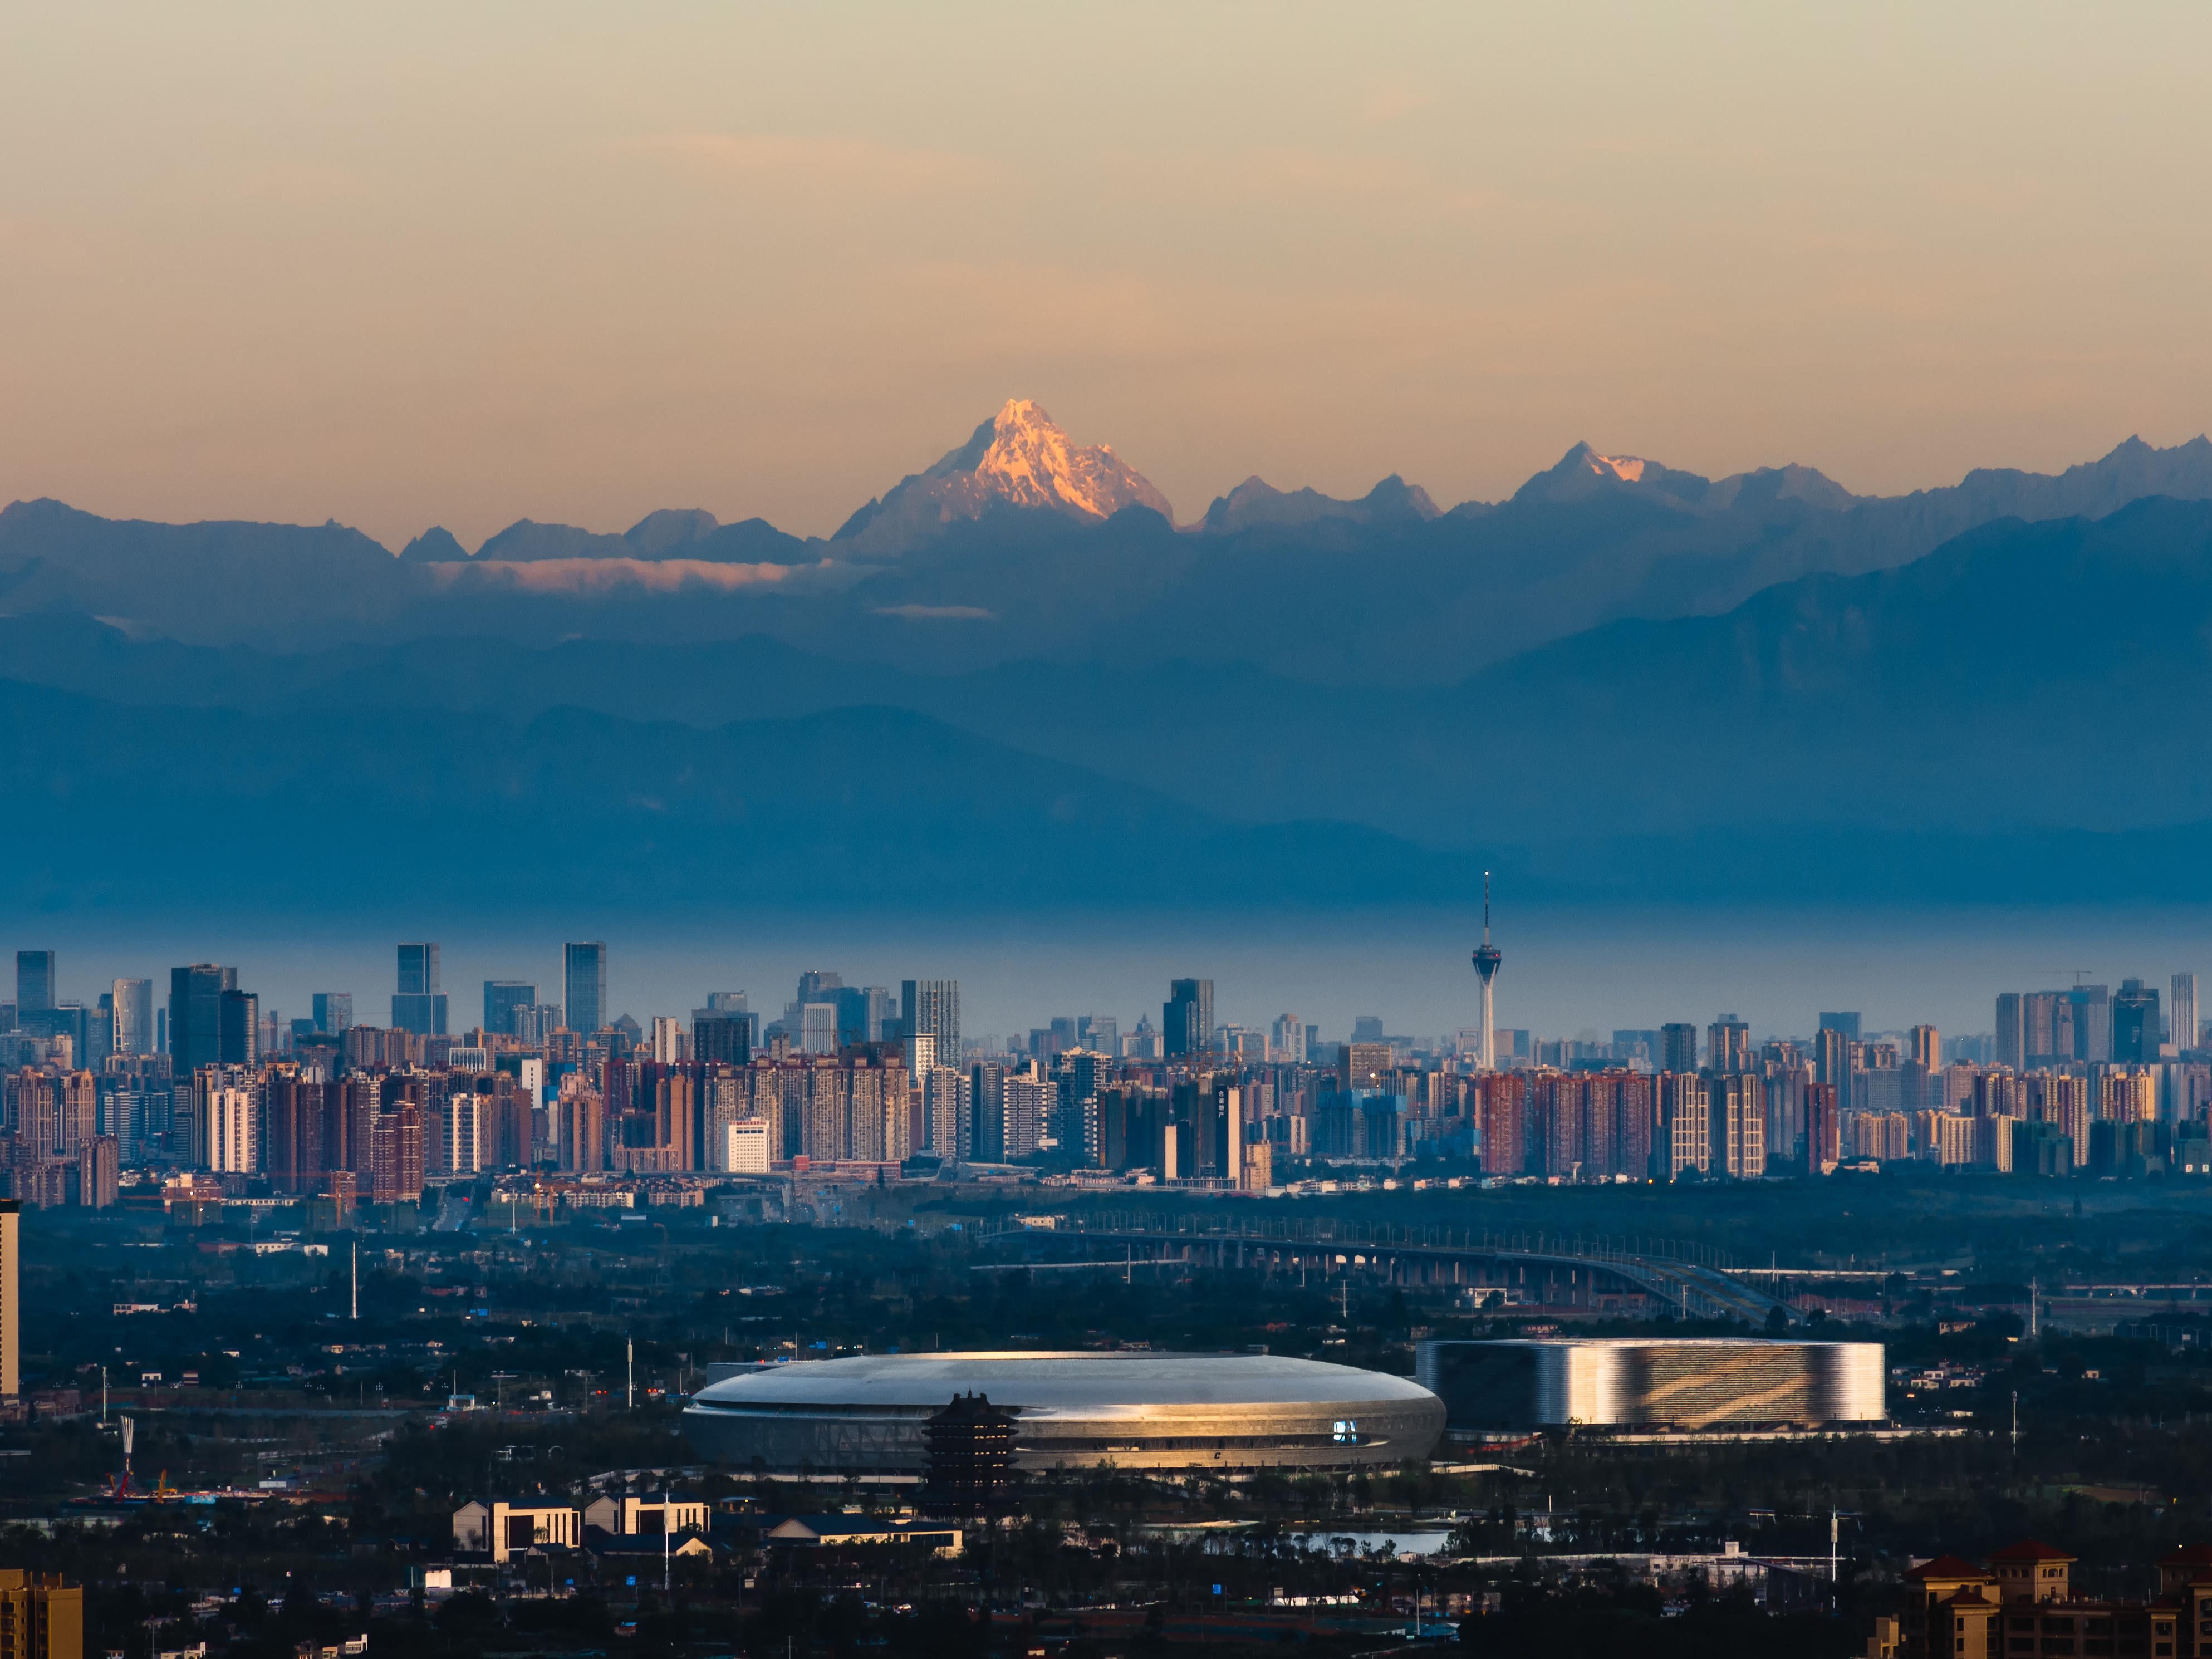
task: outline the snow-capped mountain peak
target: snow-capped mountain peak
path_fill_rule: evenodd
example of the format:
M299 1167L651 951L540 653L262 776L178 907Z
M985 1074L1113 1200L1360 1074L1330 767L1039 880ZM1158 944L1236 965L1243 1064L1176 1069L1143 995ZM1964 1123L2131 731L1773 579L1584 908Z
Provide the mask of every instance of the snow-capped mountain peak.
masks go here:
M974 431L968 442L854 514L836 538L858 553L899 552L955 520L978 518L996 505L1050 510L1085 521L1099 521L1127 507L1141 504L1173 520L1170 506L1160 492L1103 444L1079 447L1037 404L1014 398Z
M1641 481L1647 464L1640 458L1621 456L1618 457L1598 454L1593 451L1586 453L1586 463L1592 472L1601 476L1609 475L1625 483L1633 483Z
M1151 483L1119 459L1109 444L1079 448L1033 400L1009 399L991 423L994 440L973 472L978 484L1004 500L1024 506L1054 507L1103 519L1126 506L1140 503L1170 515L1168 502Z

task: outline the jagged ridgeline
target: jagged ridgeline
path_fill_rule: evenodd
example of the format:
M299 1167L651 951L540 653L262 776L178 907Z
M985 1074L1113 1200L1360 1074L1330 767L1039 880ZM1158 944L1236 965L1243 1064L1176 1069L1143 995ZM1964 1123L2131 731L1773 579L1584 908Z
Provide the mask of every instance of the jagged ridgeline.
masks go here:
M0 655L18 785L37 797L8 879L23 902L126 903L173 888L179 842L89 852L117 822L105 804L158 779L175 824L196 791L217 818L260 801L251 836L271 875L301 859L290 848L349 772L380 781L349 809L364 872L434 881L473 845L530 848L469 891L592 890L593 860L547 844L548 830L674 868L744 868L793 903L858 899L875 866L930 860L936 901L1374 902L1463 896L1487 865L1524 896L2191 896L2212 804L2203 641L2212 636L2212 444L2124 445L2057 475L1992 470L1906 497L1858 497L1808 465L1775 465L1717 480L1581 445L1504 501L1444 508L1395 475L1351 500L1248 478L1180 527L1165 497L1107 445L1079 446L1035 404L1018 399L822 538L671 507L619 532L520 520L471 551L435 529L394 553L343 526L118 523L40 501L0 511ZM574 769L587 763L623 786L575 800Z

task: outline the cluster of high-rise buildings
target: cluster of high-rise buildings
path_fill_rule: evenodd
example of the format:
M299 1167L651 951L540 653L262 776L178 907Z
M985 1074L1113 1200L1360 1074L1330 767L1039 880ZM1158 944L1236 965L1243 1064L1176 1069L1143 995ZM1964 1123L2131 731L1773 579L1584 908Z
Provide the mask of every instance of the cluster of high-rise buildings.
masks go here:
M114 1203L124 1152L102 1110L100 1078L88 1066L95 1055L104 1067L120 1030L125 1041L146 1048L152 1038L150 981L118 979L94 1010L58 999L55 952L31 950L18 954L15 1000L0 1006L0 1030L20 1033L10 1061L26 1058L25 1048L45 1063L0 1066L0 1176L8 1182L8 1195L40 1206L81 1204L97 1207Z
M2195 1036L2194 975L2173 980L2178 1024L2161 1037L2157 994L2130 980L2109 1000L2101 987L1998 998L1996 1034L1943 1040L1932 1025L1863 1036L1857 1012L1823 1012L1812 1036L1754 1040L1747 1023L1724 1013L1703 1030L1688 1022L1613 1032L1611 1042L1532 1042L1527 1032L1498 1030L1498 1076L1524 1076L1534 1098L1563 1077L1651 1077L1651 1176L1678 1180L1692 1166L1704 1173L1832 1169L1844 1162L1917 1160L2004 1171L2212 1174L2204 1119L2212 1103L2212 1049L2172 1041L2173 1028ZM1526 1173L1565 1174L1563 1158L1526 1152L1521 1164ZM1515 1159L1493 1134L1484 1168L1509 1169ZM2081 1046L2060 1048L2047 1035L2054 1024L2063 1039L2081 1032ZM2015 1033L2033 1030L2046 1046L2026 1048ZM1568 1145L1555 1112L1550 1121L1553 1145ZM2053 1000L2075 1011L2075 1024L2051 1012Z
M1996 997L1992 1061L2017 1072L2064 1069L2074 1065L2148 1065L2203 1048L2198 1014L2197 975L2177 972L2170 978L2170 1002L2162 1012L2159 990L2139 979L2124 979L2116 994L2104 985L2078 984L2070 989L2003 994Z
M188 1170L227 1188L264 1183L275 1193L383 1202L417 1199L428 1182L531 1166L640 1174L765 1170L793 1161L899 1164L915 1152L917 1123L951 1122L979 1085L1004 1121L969 1137L994 1156L1025 1156L1052 1143L1052 1085L995 1066L961 1071L957 986L946 981L856 988L822 971L801 975L795 997L766 1028L743 993L712 993L688 1020L609 1018L604 943L565 945L561 1003L546 1002L529 981L486 981L482 1023L454 1032L436 943L401 944L388 1025L358 1024L351 993L313 993L311 1016L285 1022L222 963L176 967L157 1006L152 980L119 981L93 1006L59 999L54 952L19 951L16 1000L0 1005L0 1054L6 1078L0 1179L33 1204L112 1204L122 1170Z
M1293 1164L1462 1159L1491 1177L1606 1182L1739 1177L1910 1158L2004 1170L2211 1173L2212 1054L2197 1047L2194 975L2176 975L2167 1007L2140 982L2001 996L1994 1037L1942 1040L1933 1027L1863 1036L1856 1013L1823 1013L1811 1037L1758 1040L1735 1016L1613 1033L1613 1042L1539 1042L1501 1028L1445 1044L1389 1036L1368 1016L1340 1042L1287 1012L1260 1030L1216 1021L1212 981L1175 979L1153 1021L1062 1016L1009 1043L963 1038L956 981L849 987L830 971L808 970L772 1018L740 992L712 993L688 1017L611 1018L604 943L566 945L559 1003L525 980L485 981L480 1020L455 1032L434 942L399 945L389 1024L356 1024L350 993L315 993L310 1016L284 1022L220 963L175 967L159 1003L152 980L118 980L91 1006L60 1000L53 952L19 952L16 1001L0 1006L6 1090L0 1152L10 1195L34 1205L113 1203L122 1171L152 1168L339 1201L409 1201L429 1184L521 1168L651 1176L907 1165L920 1156L965 1166L1012 1164L1250 1190L1276 1184Z

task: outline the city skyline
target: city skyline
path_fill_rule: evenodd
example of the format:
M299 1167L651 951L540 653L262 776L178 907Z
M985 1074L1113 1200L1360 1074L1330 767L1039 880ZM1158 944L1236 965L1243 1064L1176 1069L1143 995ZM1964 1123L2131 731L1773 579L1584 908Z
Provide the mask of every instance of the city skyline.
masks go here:
M95 1011L54 996L57 951L18 951L15 1001L0 1009L11 1181L33 1207L110 1208L153 1180L187 1188L204 1173L235 1194L400 1206L499 1171L690 1181L815 1171L927 1179L980 1165L1005 1176L1277 1195L1331 1191L1332 1170L1427 1166L1490 1189L1525 1179L1609 1186L1818 1176L1914 1161L2012 1176L2118 1178L2212 1174L2212 1054L2197 1041L2196 975L2177 971L2167 983L2176 1029L2162 1030L2160 990L2140 979L1996 996L1994 1036L1871 1030L1860 1010L1822 1010L1814 1036L1759 1039L1736 1014L1645 1027L1583 1042L1486 1025L1442 1042L1390 1032L1380 1015L1358 1016L1346 1042L1286 1011L1263 1030L1216 1024L1212 980L1170 979L1158 1019L1065 1015L1012 1036L967 1034L957 981L904 979L896 993L809 967L775 1016L742 991L710 992L690 1014L605 1018L608 955L602 942L563 945L576 1019L517 998L507 1030L427 1031L401 1022L438 993L441 943L401 943L391 1027L347 1022L348 994L317 993L314 1018L286 1019L225 963L174 966L151 1053L123 1046L127 981ZM488 981L487 1009L521 987Z
M750 994L755 1013L774 1020L787 1000L784 988L807 962L836 960L847 984L898 987L924 968L961 987L965 1036L1015 1036L1061 1017L1105 1015L1129 1031L1141 1017L1160 1024L1159 990L1204 963L1205 944L1060 951L1033 943L1013 953L972 945L933 952L927 928L896 943L867 943L865 932L740 953L641 938L633 952L619 940L597 947L608 995L604 1019L626 1015L648 1027L654 1016L688 1017L713 994ZM2161 1018L2171 1013L2175 976L2189 975L2185 917L2173 916L2178 936L2133 949L2106 940L2106 959L2125 963L2124 969L2038 974L2003 957L2055 959L2052 950L1988 946L1974 973L1988 976L1985 993L1955 982L1907 998L1882 988L1877 968L1889 948L1877 939L1859 945L1866 969L1808 978L1802 993L1784 1007L1760 1006L1765 975L1714 973L1702 987L1709 1006L1689 1006L1699 963L1724 963L1727 947L1686 963L1682 994L1668 999L1624 986L1618 1000L1590 998L1564 1017L1546 1008L1556 988L1527 988L1533 1007L1502 1001L1493 1027L1547 1041L1609 1042L1612 1031L1686 1022L1697 1028L1747 1008L1751 1041L1814 1039L1833 1003L1858 1000L1864 1030L1899 1037L1925 1024L1951 1036L2002 1041L2003 996L2070 991L2077 979L2112 994L2136 978L2154 991ZM1312 978L1270 976L1273 947L1258 939L1240 948L1212 947L1231 970L1200 978L1212 1023L1263 1031L1286 1012L1323 1029L1324 1041L1351 1041L1356 1021L1379 1017L1394 1036L1419 1038L1437 1050L1455 1048L1459 1033L1480 1030L1479 978L1461 966L1456 987L1439 949L1431 983L1397 951L1383 951L1397 975L1360 986L1341 975L1325 993ZM294 946L275 953L249 947L208 955L240 970L239 982L288 1019L310 1018L317 996L349 995L352 1024L405 1024L389 993L336 982L380 950L388 964L392 946L364 941L341 950ZM550 945L551 969L524 951L435 942L430 948L457 965L460 1013L447 1017L453 1035L479 1023L483 993L527 987L556 1008L568 945ZM1564 938L1514 938L1516 992L1531 978L1581 976L1577 952L1594 948L1586 916ZM90 1006L116 978L152 978L164 995L168 964L130 976L106 974L104 964L132 960L126 949L100 943L82 971L94 984L80 995L70 949L53 949L63 998ZM1112 971L1088 976L1079 963L1108 955ZM1664 924L1652 929L1659 950L1671 932ZM1527 917L1539 930L1559 917Z

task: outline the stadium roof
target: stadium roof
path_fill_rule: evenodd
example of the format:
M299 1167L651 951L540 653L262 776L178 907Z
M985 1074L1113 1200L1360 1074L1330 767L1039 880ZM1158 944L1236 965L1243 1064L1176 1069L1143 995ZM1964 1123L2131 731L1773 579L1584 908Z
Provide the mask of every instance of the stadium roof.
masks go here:
M981 1389L1000 1404L1030 1414L1077 1408L1090 1416L1118 1407L1152 1408L1177 1406L1307 1405L1425 1401L1434 1397L1412 1378L1285 1356L1123 1352L999 1351L865 1357L792 1364L731 1377L700 1391L702 1404L942 1407L956 1393Z

